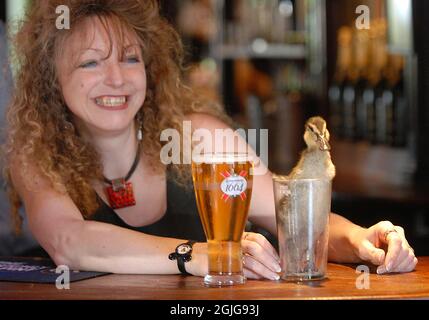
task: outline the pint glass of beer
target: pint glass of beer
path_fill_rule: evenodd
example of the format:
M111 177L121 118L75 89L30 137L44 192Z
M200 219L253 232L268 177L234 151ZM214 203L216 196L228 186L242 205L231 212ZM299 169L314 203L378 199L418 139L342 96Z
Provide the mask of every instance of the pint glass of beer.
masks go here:
M233 153L213 153L194 156L192 162L192 172L197 205L202 223L208 243L208 265L209 271L203 280L206 286L224 286L245 283L245 278L243 273L241 239L245 226L252 193L253 173L253 163L247 154Z

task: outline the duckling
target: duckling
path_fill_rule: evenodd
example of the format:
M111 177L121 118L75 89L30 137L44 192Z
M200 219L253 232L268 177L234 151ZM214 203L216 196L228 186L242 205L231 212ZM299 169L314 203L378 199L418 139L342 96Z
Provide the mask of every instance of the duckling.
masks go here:
M330 152L331 148L329 142L330 134L327 128L326 121L318 116L308 119L305 125L305 131L303 137L307 147L301 154L299 161L288 176L289 179L304 179L325 178L332 180L335 176L335 167L332 162Z
M315 215L312 220L305 216L298 219L289 213L292 207L305 208L309 199L303 194L298 193L301 189L292 190L288 188L295 184L295 182L286 182L291 179L308 179L323 178L331 180L335 177L335 167L332 162L330 154L331 147L329 143L330 135L327 129L326 121L320 117L313 117L307 120L303 137L307 147L301 154L299 161L287 177L275 175L277 181L285 181L284 185L280 187L280 195L276 205L278 229L282 234L283 242L279 245L283 246L281 251L296 256L296 261L300 261L300 268L304 271L317 273L318 262L316 260L317 254L321 249L317 246L322 241L309 241L306 247L299 243L299 239L304 239L309 236L308 229L312 230L310 234L315 239L322 239L326 234L325 229L317 227L323 225L323 215ZM293 230L296 238L288 236L286 230ZM283 267L290 268L286 264L290 261L285 259L282 263Z
M330 134L327 128L326 121L319 116L308 119L305 125L305 131L303 137L307 147L301 154L299 161L288 176L285 176L273 174L273 177L278 181L286 181L292 179L308 179L325 178L331 181L335 176L336 172L335 167L331 160L330 151L331 148L329 142ZM279 208L285 206L289 195L288 188L285 188L285 195L279 199Z

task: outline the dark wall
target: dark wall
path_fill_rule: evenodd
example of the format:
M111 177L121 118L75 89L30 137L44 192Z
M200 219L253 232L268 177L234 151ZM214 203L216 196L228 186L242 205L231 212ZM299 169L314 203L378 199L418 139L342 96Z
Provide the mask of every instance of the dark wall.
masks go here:
M0 1L0 20L5 21L6 19L6 1Z
M428 108L429 102L429 44L426 37L429 33L429 1L421 0L413 0L414 30L414 35L415 51L417 55L418 63L417 67L418 79L417 117L418 121L417 126L417 170L416 179L419 184L428 184L429 174L429 112Z

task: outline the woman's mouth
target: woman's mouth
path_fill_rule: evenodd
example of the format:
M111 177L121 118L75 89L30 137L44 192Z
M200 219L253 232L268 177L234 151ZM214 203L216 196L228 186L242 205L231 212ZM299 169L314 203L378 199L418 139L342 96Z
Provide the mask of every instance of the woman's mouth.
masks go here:
M128 100L128 96L103 96L95 98L95 103L100 107L111 110L121 110L127 108L128 104L127 105Z

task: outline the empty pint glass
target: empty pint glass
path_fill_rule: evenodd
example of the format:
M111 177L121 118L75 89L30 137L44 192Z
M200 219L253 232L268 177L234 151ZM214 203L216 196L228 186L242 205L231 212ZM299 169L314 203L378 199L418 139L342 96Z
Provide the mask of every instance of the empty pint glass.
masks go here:
M245 283L243 272L241 240L245 226L252 193L253 173L253 164L247 154L231 153L212 153L193 157L192 164L192 172L197 205L208 244L208 272L203 281L208 286L221 286Z
M331 202L331 181L320 179L287 179L287 177L274 175L274 190L279 247L282 271L281 278L287 281L301 281L323 279L326 273L328 253L328 225Z

